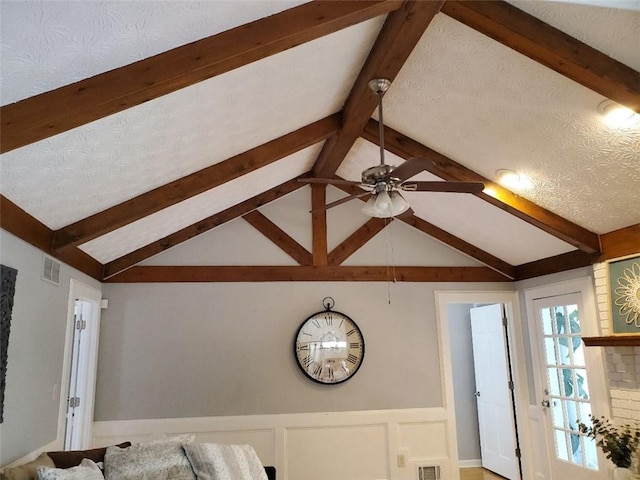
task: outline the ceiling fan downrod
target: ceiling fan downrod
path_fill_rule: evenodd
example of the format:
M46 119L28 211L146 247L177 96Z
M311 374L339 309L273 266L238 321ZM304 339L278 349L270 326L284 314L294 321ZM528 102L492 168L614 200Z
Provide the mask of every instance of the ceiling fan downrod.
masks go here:
M385 166L384 155L384 130L383 113L382 98L392 83L387 79L373 79L368 82L369 88L378 96L378 103L379 142L380 152L380 164Z

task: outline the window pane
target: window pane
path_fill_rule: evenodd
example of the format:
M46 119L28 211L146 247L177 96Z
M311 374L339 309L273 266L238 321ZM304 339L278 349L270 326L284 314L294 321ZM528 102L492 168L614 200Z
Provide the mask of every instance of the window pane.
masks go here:
M592 424L591 420L589 416L592 412L591 408L591 404L586 402L579 402L579 417L580 421L590 427Z
M585 464L588 468L597 469L598 467L597 452L595 440L591 438L582 437L584 443L585 449Z
M559 369L553 368L548 368L549 386L549 394L556 396L560 396L560 386L558 376Z
M567 428L571 430L577 431L578 427L577 428L578 416L578 410L577 403L573 401L564 401L567 415Z
M555 434L556 444L556 452L558 458L567 461L569 460L568 454L565 433L563 430L554 430Z
M554 307L555 323L555 332L560 335L568 333L567 332L564 308L561 306Z
M574 334L581 334L581 329L579 321L578 305L567 305L566 308L567 313L570 325L570 332Z
M559 350L559 363L563 365L571 365L571 354L570 350L571 344L571 338L564 336L557 338Z
M574 365L579 366L585 366L584 349L584 345L580 339L580 343L574 351L573 354L573 359Z
M585 399L589 399L589 390L587 378L587 374L586 369L575 369L576 381L576 393L578 398Z
M571 449L571 462L578 465L582 465L583 461L582 456L582 452L580 442L580 435L576 433L570 433L569 437Z
M551 400L551 405L553 421L553 427L564 428L565 426L564 416L563 412L562 403L558 400Z
M540 311L542 322L543 331L544 335L553 335L552 319L550 309L545 308Z
M572 373L572 369L567 368L563 368L561 371L562 379L561 383L562 389L562 395L565 397L572 397L574 394L574 381Z
M546 357L546 361L548 365L554 365L558 364L555 347L554 340L553 338L545 338L544 340Z

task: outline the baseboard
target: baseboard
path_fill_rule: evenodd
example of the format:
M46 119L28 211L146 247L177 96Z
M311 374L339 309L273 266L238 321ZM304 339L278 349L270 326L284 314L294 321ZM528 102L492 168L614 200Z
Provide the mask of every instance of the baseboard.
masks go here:
M482 467L482 460L480 459L474 459L470 460L459 460L459 467L462 468L471 468Z

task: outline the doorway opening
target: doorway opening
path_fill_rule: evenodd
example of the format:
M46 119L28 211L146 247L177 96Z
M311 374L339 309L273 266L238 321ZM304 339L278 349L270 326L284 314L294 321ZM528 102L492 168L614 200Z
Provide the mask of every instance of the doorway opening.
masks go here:
M58 428L58 438L62 440L65 450L82 450L90 447L92 443L92 432L96 376L98 353L98 345L101 299L101 292L98 290L71 279L67 329L63 369L62 390Z
M533 478L531 459L519 452L530 452L528 424L526 420L529 401L528 385L517 292L436 292L441 354L443 369L443 404L450 420L449 432L453 439L452 449L460 448L456 453L461 467L478 467L483 465L506 478L514 480ZM475 335L477 345L475 350L482 350L478 359L473 359ZM472 314L475 318L476 333L472 331L473 322ZM506 317L507 327L502 323Z

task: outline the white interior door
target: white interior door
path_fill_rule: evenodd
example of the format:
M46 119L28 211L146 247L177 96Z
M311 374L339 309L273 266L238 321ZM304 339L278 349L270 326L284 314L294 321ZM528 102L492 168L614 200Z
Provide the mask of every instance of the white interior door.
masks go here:
M478 415L482 462L482 466L510 480L517 480L519 476L519 468L516 453L515 430L511 391L509 387L509 371L503 319L502 305L497 304L470 309Z
M544 410L544 419L548 445L552 447L549 454L550 460L551 478L591 480L608 478L599 466L601 462L594 441L580 434L578 430L578 422L589 423L589 416L593 409L592 403L593 397L589 380L592 372L597 373L597 365L592 361L589 369L588 352L581 339L583 329L582 300L579 292L536 299L533 302L535 317L535 328L537 335L538 358L540 363L538 376L542 395L541 405Z
M65 450L81 450L89 448L92 444L92 433L96 376L98 353L98 343L101 306L101 292L93 288L71 279L69 306L69 320L65 350L65 359L63 369L63 391L66 395L61 399L59 427L58 434L63 436Z

